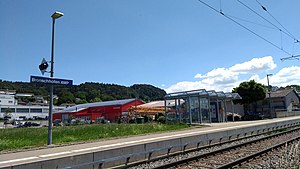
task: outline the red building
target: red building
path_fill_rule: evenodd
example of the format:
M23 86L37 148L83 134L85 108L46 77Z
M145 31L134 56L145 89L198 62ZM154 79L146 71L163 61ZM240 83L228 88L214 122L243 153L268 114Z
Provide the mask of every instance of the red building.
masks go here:
M72 116L76 118L80 118L94 121L101 117L112 122L116 122L117 120L120 116L128 113L128 109L133 106L137 106L143 104L144 104L144 102L140 100L134 99L123 99L125 100L120 100L101 102L82 104L70 107L67 108L52 115L54 120L59 119L63 121L67 120Z

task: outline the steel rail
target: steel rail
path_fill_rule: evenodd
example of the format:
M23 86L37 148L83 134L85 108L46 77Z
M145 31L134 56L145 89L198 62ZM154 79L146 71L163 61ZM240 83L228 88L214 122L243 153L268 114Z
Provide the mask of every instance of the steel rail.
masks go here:
M183 149L182 151L169 154L170 155L165 155L151 159L145 160L140 161L131 163L126 165L127 166L118 166L111 168L114 169L123 169L135 166L156 161L167 158L174 157L180 155L188 154L189 153L202 150L205 149L214 148L212 147L220 146L238 141L255 137L262 135L264 135L267 133L271 132L275 132L282 129L278 129L278 130L264 132L262 133L253 134L254 132L251 133L254 135L242 136L240 136L237 138L224 141L222 141L215 143L202 146L197 145L197 147L196 148L188 149L186 150L184 147L191 144L202 143L200 142L193 142L187 143L184 145L176 145L171 148L176 148L183 147ZM157 150L165 150L170 148L163 148L159 149L155 149L148 152L142 154L146 154L150 152L154 152ZM296 126L289 126L291 127L286 127L288 128L292 128Z
M220 137L220 142L215 143L206 145L204 146L198 146L202 143L201 141L185 143L185 144L176 145L168 147L149 150L150 151L136 153L132 154L128 154L124 155L96 161L83 163L71 166L64 167L59 169L73 169L85 167L90 166L97 166L98 168L102 168L105 163L124 159L124 164L122 165L111 167L109 168L116 169L120 169L127 168L140 165L141 164L149 163L152 162L167 158L185 154L210 148L217 146L222 146L222 145L251 138L255 137L269 133L273 133L277 132L281 130L289 129L296 130L298 129L293 129L299 125L297 125L295 126L289 126L284 128L276 129L274 131L274 127L271 131L263 129L261 133L258 132L260 131L251 132L251 135L245 136L247 135L238 135L237 138L224 141L223 140L222 142ZM169 154L160 156L159 157L151 158L152 153L160 151L164 151L162 150L168 150ZM138 156L140 156L143 155L148 156L148 159L139 161L137 162L130 162L131 158ZM182 150L177 152L171 153L170 150L174 148L181 148ZM196 148L187 149L185 148L189 145L197 144ZM172 166L166 164L167 168L171 167ZM232 146L227 149L230 149L234 146ZM286 131L285 132L281 132L281 133L285 133ZM178 161L179 165L180 161ZM171 163L169 164L173 164L175 163ZM163 165L162 168L164 168ZM269 137L271 136L266 136Z
M287 141L280 143L270 147L257 152L252 154L245 157L240 158L234 161L221 166L216 168L217 169L226 169L231 168L245 162L250 161L250 160L267 153L275 149L277 149L281 147L287 145L285 144L291 143L300 139L300 136L299 136L292 138Z
M253 140L239 144L229 147L222 148L217 150L202 154L192 157L176 161L177 162L174 162L166 164L156 167L152 168L155 169L163 169L170 168L172 167L181 165L187 163L191 161L194 161L199 159L209 157L207 156L212 156L216 154L231 150L232 149L234 149L245 146L249 144L254 144L252 143L258 142L283 135L289 133L299 130L300 130L300 128L296 128L291 130L278 133L261 138L254 140ZM226 169L226 164L224 165ZM286 143L285 141L284 144ZM272 147L271 148L272 150ZM242 158L241 159L242 161Z

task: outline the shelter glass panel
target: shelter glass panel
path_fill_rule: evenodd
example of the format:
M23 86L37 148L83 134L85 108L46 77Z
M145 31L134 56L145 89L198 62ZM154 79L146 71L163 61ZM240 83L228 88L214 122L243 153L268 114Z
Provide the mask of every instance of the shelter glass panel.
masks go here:
M199 98L197 97L191 97L190 100L190 108L191 112L189 113L191 113L192 123L201 123L200 111L199 106L200 106L199 102Z
M173 99L175 100L166 100L166 121L169 122L176 122L178 121L176 109L175 103L177 99Z
M190 105L189 100L190 99L187 98L183 99L184 101L183 111L181 115L181 119L182 121L180 122L185 123L190 123L190 112L189 108L190 110Z
M219 100L219 114L220 118L219 116L219 122L225 122L225 105L223 100Z
M208 99L206 98L200 98L200 105L202 118L202 122L205 123L209 123L210 121L209 106Z
M218 109L217 100L210 100L210 108L211 118L212 122L218 122L218 117L219 119L218 114Z

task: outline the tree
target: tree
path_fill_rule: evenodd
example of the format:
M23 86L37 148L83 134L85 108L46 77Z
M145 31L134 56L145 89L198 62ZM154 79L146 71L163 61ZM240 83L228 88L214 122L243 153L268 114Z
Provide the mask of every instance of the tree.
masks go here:
M244 105L245 112L251 111L250 110L250 106L252 103L256 103L257 101L265 99L267 88L263 84L255 82L255 80L251 80L248 82L244 82L240 83L240 85L232 90L232 92L237 93L243 98L241 100L237 100L234 102L239 103L240 103Z
M136 84L130 87L130 88L134 90L137 98L141 99L147 102L150 101L159 100L163 100L166 93L164 90L158 88L151 85L143 84Z
M115 84L109 84L90 82L86 82L79 85L67 86L63 86L59 85L55 86L54 90L54 94L58 95L59 100L54 100L54 105L59 105L63 103L74 103L79 104L89 102L100 101L98 100L105 101L123 99L135 98L147 101L159 100L163 100L166 93L164 90L151 85L145 84L136 84L132 86L128 87ZM25 82L20 82L0 81L0 90L13 90L19 93L30 93L38 96L42 96L48 100L49 100L49 86L42 84L37 84ZM25 102L31 102L27 97Z
M298 85L291 85L291 87L292 87L298 91L300 91L300 86ZM287 87L289 87L288 85Z
M68 89L64 89L60 91L58 95L59 97L58 101L58 105L65 103L73 103L75 102L75 98L73 94L74 93L71 93Z

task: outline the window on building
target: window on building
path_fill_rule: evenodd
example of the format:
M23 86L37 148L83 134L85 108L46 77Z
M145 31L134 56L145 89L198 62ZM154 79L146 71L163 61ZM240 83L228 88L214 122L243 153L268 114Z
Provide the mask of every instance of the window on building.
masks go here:
M31 111L29 112L34 113L42 113L42 109L40 108L33 108L29 110Z
M16 111L15 110L14 108L1 108L1 112L3 113L8 112L12 113Z
M16 111L18 113L29 113L29 108L17 108Z
M13 101L8 101L8 103L13 103Z
M49 113L49 109L48 108L44 108L42 112L45 113L49 114L47 113Z

